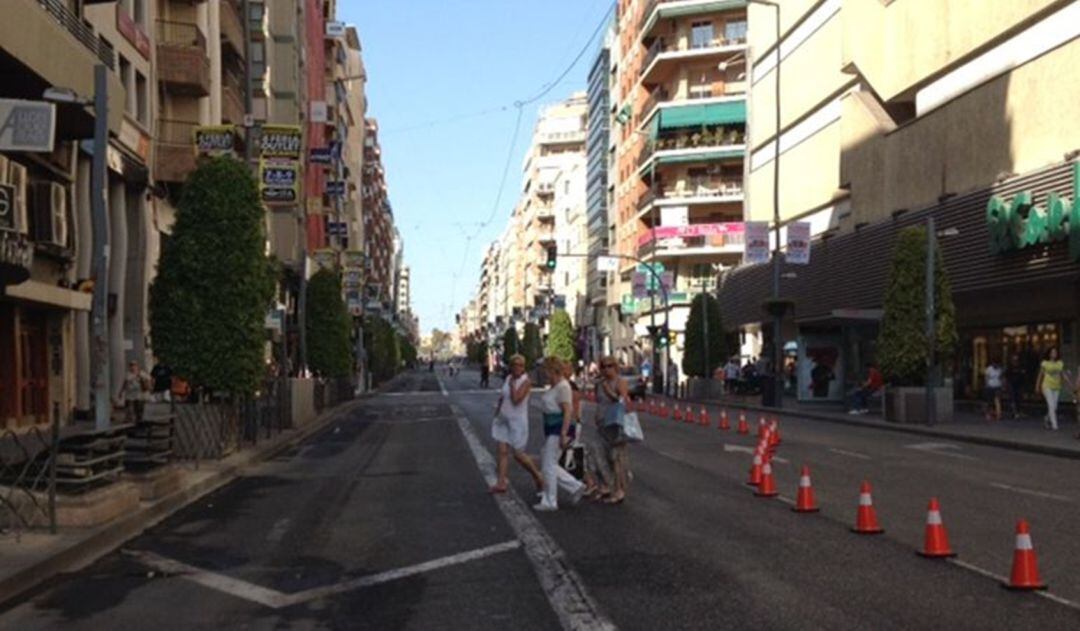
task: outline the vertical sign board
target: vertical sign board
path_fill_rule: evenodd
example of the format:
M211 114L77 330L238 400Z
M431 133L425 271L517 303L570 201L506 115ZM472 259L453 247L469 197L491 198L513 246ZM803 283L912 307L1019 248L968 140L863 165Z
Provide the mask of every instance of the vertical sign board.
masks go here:
M346 250L343 255L343 265L346 270L363 270L365 257L364 252L360 250Z
M810 231L811 227L809 222L793 222L787 226L787 251L785 259L789 264L805 265L809 264L810 258Z
M265 204L294 204L298 201L299 178L299 164L294 161L275 161L261 160L260 165L260 197Z
M15 213L15 187L5 184L0 184L0 231L14 232L17 228Z
M749 264L763 263L769 261L769 251L768 222L753 221L755 222L745 222L745 240L744 263Z
M51 103L10 99L0 99L0 151L15 151L51 153L54 149L55 131L56 124L55 106Z
M302 136L300 126L288 125L266 125L262 127L260 150L260 157L264 159L281 159L298 161L301 157Z

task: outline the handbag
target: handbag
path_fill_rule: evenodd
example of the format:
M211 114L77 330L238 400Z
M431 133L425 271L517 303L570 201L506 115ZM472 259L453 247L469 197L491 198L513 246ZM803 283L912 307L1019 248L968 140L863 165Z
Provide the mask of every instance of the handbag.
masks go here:
M562 452L559 461L561 467L577 479L582 479L584 475L584 462L585 454L583 446L570 446Z
M644 442L644 436L643 431L636 413L632 412L623 415L622 432L627 442L634 443Z
M603 420L603 424L605 427L610 426L621 426L623 423L626 415L625 404L620 400L619 402L608 407Z

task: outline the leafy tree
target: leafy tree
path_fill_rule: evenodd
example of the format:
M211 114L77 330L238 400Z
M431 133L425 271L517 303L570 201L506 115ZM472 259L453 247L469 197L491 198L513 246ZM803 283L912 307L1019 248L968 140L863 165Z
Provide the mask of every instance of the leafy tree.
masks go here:
M402 360L402 352L398 335L389 322L379 317L369 316L365 321L365 346L368 350L369 368L375 383L382 383L390 379L400 371Z
M543 355L543 346L539 326L534 323L526 323L524 330L524 334L522 344L521 354L525 357L527 369L531 370L536 363Z
M321 269L312 276L307 285L307 300L308 310L306 319L308 360L310 367L316 375L323 377L347 377L352 371L352 357L350 341L351 321L342 294L340 279L337 273L327 269Z
M681 367L685 375L697 377L710 377L715 369L723 363L725 356L725 333L723 329L719 302L712 294L702 293L693 299L685 330L685 346ZM705 328L706 321L708 332L708 363L706 366L705 347L706 349Z
M574 330L570 316L565 310L559 309L552 315L551 326L546 351L547 355L554 356L571 363L576 359Z
M521 342L518 336L516 328L512 325L504 332L503 339L503 355L508 360L512 355L521 353Z
M884 313L878 340L878 356L883 374L891 383L904 386L926 385L927 339L925 333L926 304L925 297L927 236L925 227L908 227L900 232L893 254L891 270L884 299ZM950 362L958 340L951 286L942 262L940 247L935 250L935 292L936 322L935 361L940 367Z
M172 236L164 242L156 277L149 291L150 326L155 355L193 385L233 394L254 392L264 374L265 317L273 297L276 272L265 252L264 212L259 199L257 185L248 168L231 157L205 159L189 177L180 197Z
M403 364L407 367L413 367L417 364L418 358L417 348L407 336L399 336L399 346L401 350L401 357Z

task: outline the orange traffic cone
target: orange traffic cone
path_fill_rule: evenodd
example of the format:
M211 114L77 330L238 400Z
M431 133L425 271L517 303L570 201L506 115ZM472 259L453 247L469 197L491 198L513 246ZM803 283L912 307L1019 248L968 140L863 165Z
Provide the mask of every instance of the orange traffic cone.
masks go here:
M670 418L670 410L667 406L666 401L662 399L660 402L660 416L665 419Z
M1046 584L1041 581L1038 571L1036 555L1034 551L1030 534L1029 526L1026 520L1021 519L1017 524L1015 546L1012 569L1009 582L1002 585L1007 588L1015 590L1027 590L1046 589Z
M673 415L673 420L678 421L683 421L683 413L677 402L673 406L674 410Z
M749 427L744 412L740 412L739 420L737 428L737 433L741 435L749 435Z
M726 408L721 413L720 421L718 426L718 430L723 431L730 431L731 427Z
M767 422L763 416L759 417L758 430L757 435L759 439L764 438L767 432Z
M648 414L652 415L656 415L657 411L655 399L648 399L646 405Z
M746 484L753 486L757 486L761 482L762 474L763 458L760 453L755 453L753 457L752 465L750 469L749 478Z
M693 409L688 403L685 408L685 422L692 424L697 422L696 416Z
M699 424L702 426L711 426L711 421L709 417L708 412L705 406L703 405L700 410L699 419Z
M765 460L761 469L761 479L757 489L754 494L759 497L774 497L778 495L770 461Z
M811 513L819 511L816 501L815 494L811 483L810 472L808 466L804 465L801 472L796 499L796 505L791 509L795 512L804 513Z
M860 534L879 534L884 532L879 523L873 505L870 482L863 481L860 489L859 502L857 513L856 525L851 531Z
M774 419L771 424L770 428L771 434L771 445L778 445L782 442L779 427L778 421Z
M937 498L930 498L925 528L924 549L916 552L922 556L930 558L940 558L957 556L950 548L946 530L942 521L939 504Z

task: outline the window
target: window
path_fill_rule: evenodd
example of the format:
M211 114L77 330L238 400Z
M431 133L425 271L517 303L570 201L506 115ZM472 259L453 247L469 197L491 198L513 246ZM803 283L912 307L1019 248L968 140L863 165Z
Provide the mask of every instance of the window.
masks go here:
M738 43L745 42L747 34L747 23L745 20L726 22L724 36L727 43Z
M125 107L125 112L129 115L133 115L135 110L135 97L133 88L132 73L132 68L130 63L123 55L119 55L119 61L118 70L121 82L124 86L126 92Z
M144 27L146 26L146 4L147 0L133 0L133 7L132 16L135 23Z
M145 126L149 123L148 101L149 99L147 78L141 73L135 70L135 81L136 117L139 123Z
M710 98L713 94L712 89L712 82L710 81L706 72L701 72L691 83L689 87L689 99L696 99Z
M691 38L691 48L704 48L709 47L713 44L714 35L713 22L696 22L692 23Z

